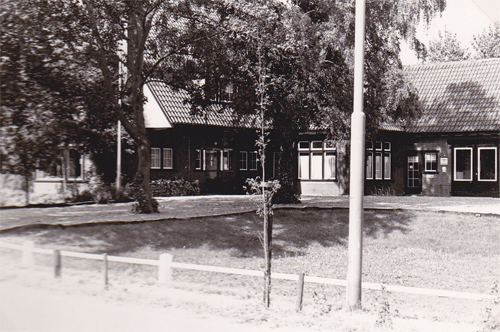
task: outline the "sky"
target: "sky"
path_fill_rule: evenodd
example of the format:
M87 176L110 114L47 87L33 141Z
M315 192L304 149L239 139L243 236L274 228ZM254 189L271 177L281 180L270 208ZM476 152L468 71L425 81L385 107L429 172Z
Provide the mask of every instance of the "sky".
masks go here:
M429 26L423 23L417 28L417 36L427 47L430 40L436 39L439 31L447 30L453 33L456 33L463 46L470 46L473 53L471 45L474 36L481 33L491 25L495 21L500 21L500 0L447 0L447 5L445 10L442 15L435 18L431 22ZM418 64L418 60L411 49L403 42L401 53L401 58L404 65Z

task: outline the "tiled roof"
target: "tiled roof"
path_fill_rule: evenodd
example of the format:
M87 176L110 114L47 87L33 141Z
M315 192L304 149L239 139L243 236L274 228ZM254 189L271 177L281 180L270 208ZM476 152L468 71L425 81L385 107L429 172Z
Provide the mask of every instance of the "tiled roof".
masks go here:
M420 99L423 103L424 111L421 117L412 124L408 131L413 133L430 132L450 133L455 132L500 131L500 58L429 64L410 66L406 67L404 71L408 78L414 85L418 91Z
M259 124L258 117L243 116L239 116L231 109L220 107L215 107L200 114L193 114L191 110L191 105L185 102L188 98L188 93L183 90L175 90L161 81L150 81L147 84L157 102L168 121L173 125L178 124L203 125L229 127L252 128L258 128Z

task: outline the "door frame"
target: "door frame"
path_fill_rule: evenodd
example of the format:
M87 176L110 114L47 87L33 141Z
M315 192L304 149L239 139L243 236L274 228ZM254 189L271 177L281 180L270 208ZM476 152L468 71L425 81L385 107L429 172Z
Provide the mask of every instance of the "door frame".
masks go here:
M420 151L410 151L406 154L404 170L405 168L405 175L404 179L405 183L405 194L413 194L413 195L422 193L422 157ZM409 158L412 157L417 157L416 161L412 162L413 166L412 173L410 173L410 165ZM413 180L413 186L410 186L410 180ZM418 184L415 186L415 180L418 180ZM415 176L415 172L418 174ZM414 175L411 178L410 175Z

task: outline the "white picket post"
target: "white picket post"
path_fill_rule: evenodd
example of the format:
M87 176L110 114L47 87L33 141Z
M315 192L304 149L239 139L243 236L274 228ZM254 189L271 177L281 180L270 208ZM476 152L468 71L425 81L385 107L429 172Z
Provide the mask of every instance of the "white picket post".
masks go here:
M34 265L34 242L30 241L24 241L22 247L22 265L26 267L33 267Z
M158 278L160 283L163 284L170 284L172 280L172 269L171 264L173 260L173 256L170 254L161 254L159 257L159 261Z

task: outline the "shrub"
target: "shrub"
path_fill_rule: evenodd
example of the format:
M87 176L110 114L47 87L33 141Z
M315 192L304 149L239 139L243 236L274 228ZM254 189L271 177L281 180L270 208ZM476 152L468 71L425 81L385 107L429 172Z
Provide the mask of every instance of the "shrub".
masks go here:
M190 182L182 178L174 178L170 179L162 178L151 180L151 189L154 196L166 197L171 196L185 196L200 195L199 181Z
M83 190L82 192L72 196L70 199L71 202L84 202L95 201L94 199L94 195L88 190Z
M151 211L147 203L147 196L144 191L142 184L143 184L143 178L142 174L136 174L133 185L132 184L133 190L133 195L135 202L132 207L132 212L143 213L155 213L159 212L158 209L158 202L156 199L152 198L151 202L151 206L152 210Z
M116 185L113 183L109 184L102 181L100 176L94 174L90 177L88 185L89 190L86 191L91 195L92 200L99 204L106 204L112 202L128 202L132 200L131 196L132 189L130 185L124 186L121 192L116 192ZM75 197L71 200L75 201ZM78 196L80 196L85 192L81 192L83 193Z

